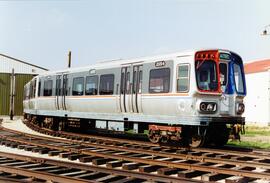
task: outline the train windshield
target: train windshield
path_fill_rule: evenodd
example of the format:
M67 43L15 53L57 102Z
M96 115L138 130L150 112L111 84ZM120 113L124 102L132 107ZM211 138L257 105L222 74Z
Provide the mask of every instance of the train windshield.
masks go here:
M205 91L214 92L218 91L218 86L217 73L216 62L211 60L203 60L201 61L196 61L196 75L197 85L199 89L200 90Z

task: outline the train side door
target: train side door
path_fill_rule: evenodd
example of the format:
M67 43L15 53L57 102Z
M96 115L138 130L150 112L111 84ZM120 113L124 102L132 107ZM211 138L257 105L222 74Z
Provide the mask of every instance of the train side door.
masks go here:
M67 74L63 74L62 87L62 94L61 92L62 96L61 95L62 101L61 102L62 108L63 110L67 110L66 99L66 97L68 93L68 76Z
M134 66L133 67L133 71L132 91L132 97L131 95L132 103L132 108L134 113L142 113L141 92L142 94L142 79L143 75L142 68L144 66L140 65L136 65Z
M57 75L56 78L56 83L55 94L55 98L56 110L62 110L62 98L61 94L62 96L61 92L62 94L61 88L62 90L62 75Z
M122 67L121 70L120 90L120 111L123 112L132 112L131 107L130 101L131 97L130 93L131 93L130 76L130 67L128 66L126 67Z
M66 110L66 103L67 87L67 81L68 79L66 74L62 74L64 75L57 75L56 78L56 82L55 95L55 99L56 109L59 110Z

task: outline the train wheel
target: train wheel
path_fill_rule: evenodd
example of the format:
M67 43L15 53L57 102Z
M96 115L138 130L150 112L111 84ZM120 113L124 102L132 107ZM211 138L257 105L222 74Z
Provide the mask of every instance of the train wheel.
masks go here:
M158 134L154 132L156 131L150 130L149 135L150 136L148 136L150 141L153 143L159 143L161 139L161 136Z
M195 148L203 146L205 138L202 136L195 134L197 135L193 135L190 140L189 142L189 146L193 148Z

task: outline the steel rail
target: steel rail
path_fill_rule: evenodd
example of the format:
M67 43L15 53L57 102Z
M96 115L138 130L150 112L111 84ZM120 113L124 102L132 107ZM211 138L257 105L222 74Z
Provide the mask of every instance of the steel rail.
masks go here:
M122 155L109 154L101 152L95 152L87 150L82 149L78 150L78 149L64 147L62 146L58 146L46 144L42 144L34 142L26 142L23 140L19 139L15 139L12 137L5 137L9 140L22 143L24 144L28 144L36 146L43 146L48 148L55 149L62 151L79 153L81 154L111 159L127 161L146 164L151 165L166 166L164 167L176 168L199 171L223 174L238 176L248 177L253 178L257 178L270 180L270 175L269 173L257 172L246 171L244 170L230 169L201 165L182 163L177 162L177 163L165 161L157 160L146 159L130 157ZM133 152L139 152L145 154L143 152L135 149L127 149L128 151ZM158 155L162 155L164 153L155 153L154 155L152 154L153 158ZM219 163L225 164L229 164L225 161L219 161ZM244 166L250 166L251 164L246 162L245 161ZM114 149L117 147L111 147L107 146L109 150L110 149ZM173 154L172 156L171 154L167 156L173 158ZM269 167L269 165L264 165L264 167ZM257 163L256 165L252 165L254 166L258 166Z
M122 151L133 153L143 154L153 156L160 156L160 157L185 160L191 160L208 163L225 164L237 166L259 168L270 169L270 164L268 163L254 162L229 159L208 157L203 155L199 156L192 155L186 154L181 154L167 153L150 150L130 148L124 147L95 144L87 142L78 142L77 140L58 139L50 137L44 137L33 135L27 134L23 134L29 137L39 138L44 139L48 141L59 142L59 140L61 140L61 142L73 145L78 145L85 146L85 148L87 148L91 147L103 149L105 150ZM35 143L33 138L30 142L25 142L25 141L21 139L17 139L16 137L10 137L4 136L6 137L1 137L9 140L30 145L48 147L46 148L55 149L62 151L78 153L82 153L86 151L83 149L69 148L62 146L57 146L48 144L48 142L45 144ZM241 157L241 155L235 154ZM256 158L258 158L257 155Z
M88 164L70 162L54 160L52 159L35 157L23 155L21 155L9 153L0 152L0 157L4 157L12 159L30 162L35 163L44 163L63 167L74 168L83 170L100 172L120 176L131 177L146 180L156 181L167 182L178 182L180 181L184 183L193 182L200 182L202 181L188 179L179 177L172 177L174 176L169 177L164 175L154 174L150 174L142 172L131 171L127 170L116 169L90 165ZM6 171L14 173L12 169L4 169L8 166L2 166L3 167L3 171ZM0 171L2 170L1 168L1 163L0 166ZM16 173L20 174L19 172ZM25 175L27 174L22 174ZM64 176L60 177L61 178ZM37 177L40 178L42 177ZM80 181L82 180L77 180ZM96 181L91 181L94 182Z
M0 165L0 171L3 172L7 172L9 173L23 175L29 177L33 177L49 181L53 182L57 182L74 183L96 183L96 181L88 180L82 180L77 178L71 177L67 177L50 173L45 172L41 172L30 170L25 169L21 168L12 167L8 166L4 166Z
M270 157L270 153L264 152L266 151L261 151L257 150L249 152L243 152L231 150L231 151L226 150L222 149L204 148L195 148L177 147L165 146L161 144L155 144L148 142L143 142L125 139L121 139L112 137L102 137L95 135L89 135L79 134L75 133L58 131L56 132L52 130L45 128L40 128L40 127L25 120L25 124L33 127L36 129L41 129L41 130L49 133L54 134L62 135L72 137L72 136L76 137L85 138L95 138L101 140L113 142L127 143L140 145L145 146L153 147L170 148L177 150L190 150L196 152L215 153L219 154L223 154L237 156L246 156L254 158L264 158L266 159Z

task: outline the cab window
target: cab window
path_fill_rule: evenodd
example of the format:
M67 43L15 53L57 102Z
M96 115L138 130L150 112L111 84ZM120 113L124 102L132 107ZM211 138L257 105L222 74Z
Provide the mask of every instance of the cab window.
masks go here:
M220 80L222 92L225 92L227 84L228 70L228 68L227 63L220 63L219 66L220 76Z

